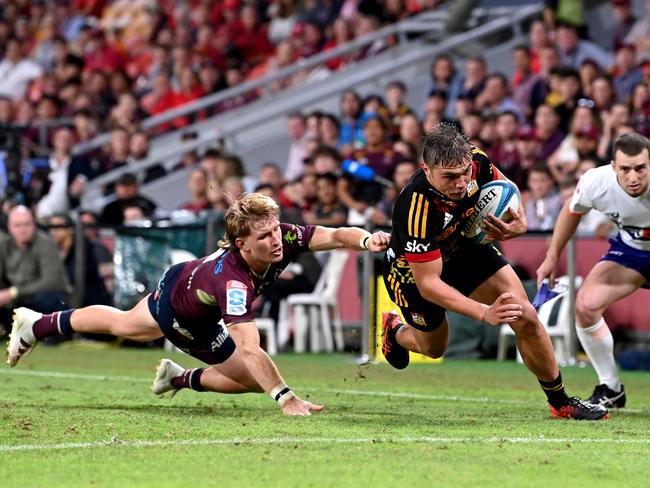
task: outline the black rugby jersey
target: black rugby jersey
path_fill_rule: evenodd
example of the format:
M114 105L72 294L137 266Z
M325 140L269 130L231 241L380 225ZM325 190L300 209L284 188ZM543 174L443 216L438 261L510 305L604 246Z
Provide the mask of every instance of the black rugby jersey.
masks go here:
M422 169L416 172L409 183L402 191L395 202L392 219L393 225L391 241L385 255L385 266L391 267L391 273L402 283L408 282L413 283L408 262L428 262L442 257L443 261L457 246L467 219L473 214L481 188L486 184L497 179L500 175L485 153L476 147L472 149L472 176L465 195L461 200L451 200L432 187Z

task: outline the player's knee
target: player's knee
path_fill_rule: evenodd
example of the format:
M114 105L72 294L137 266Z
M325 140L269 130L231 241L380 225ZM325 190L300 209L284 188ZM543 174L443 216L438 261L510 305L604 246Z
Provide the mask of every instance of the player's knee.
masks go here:
M446 350L446 344L427 344L423 349L422 353L427 356L434 359L441 358Z
M575 312L578 323L587 325L591 325L598 321L602 313L601 306L589 296L584 294L578 294L575 306Z
M516 334L521 335L536 334L538 327L541 327L535 310L530 303L523 303L523 312L520 319L510 324L511 328L515 331Z

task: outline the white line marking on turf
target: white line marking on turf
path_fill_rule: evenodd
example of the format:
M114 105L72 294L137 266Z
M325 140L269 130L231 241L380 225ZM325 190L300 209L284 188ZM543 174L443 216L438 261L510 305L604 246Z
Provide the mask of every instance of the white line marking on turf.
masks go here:
M0 445L0 452L14 451L43 450L91 449L101 447L149 447L172 446L240 445L299 444L353 444L396 443L406 444L417 443L433 444L450 443L501 443L524 444L564 444L568 443L583 444L597 444L646 445L650 444L650 439L575 438L517 437L492 437L488 438L460 437L410 436L398 437L337 438L318 437L310 438L287 437L271 438L196 439L178 440L124 440L116 439L104 441L46 444Z
M529 400L513 400L484 397L472 397L437 395L395 391L371 391L352 389L319 388L313 387L299 387L295 389L299 391L319 392L350 395L382 397L394 397L416 399L420 400L486 403L517 404L523 405L537 403L537 401ZM151 379L146 379L142 377L128 376L96 375L76 373L8 369L0 367L0 374L44 377L51 378L76 379L94 381L121 381L132 382L151 383ZM642 413L648 409L635 409L625 408L619 410L628 413Z

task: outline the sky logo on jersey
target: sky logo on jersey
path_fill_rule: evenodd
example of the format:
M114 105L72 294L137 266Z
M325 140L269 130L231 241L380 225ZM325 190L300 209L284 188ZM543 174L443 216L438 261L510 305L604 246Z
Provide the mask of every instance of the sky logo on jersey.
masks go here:
M226 256L226 254L224 254L217 262L214 269L213 274L220 274L223 268L223 262Z
M248 290L245 284L239 281L231 280L226 283L226 314L229 315L240 316L244 315L247 311L246 305L247 291Z
M428 251L430 244L430 243L425 244L423 243L417 243L413 241L410 241L406 243L405 250L408 252L424 252Z

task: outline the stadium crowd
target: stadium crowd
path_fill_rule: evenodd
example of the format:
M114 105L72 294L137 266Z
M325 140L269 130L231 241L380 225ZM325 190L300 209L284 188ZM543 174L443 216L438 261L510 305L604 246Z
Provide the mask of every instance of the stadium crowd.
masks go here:
M176 168L191 167L187 183L187 200L177 208L195 212L221 211L245 191L261 191L273 196L292 221L326 225L390 225L392 202L418 168L421 134L442 121L457 124L522 191L530 230L550 231L563 204L587 169L610 163L613 140L630 131L650 136L650 4L644 17L634 18L629 0L612 0L611 6L616 23L612 45L606 50L587 38L583 20L555 15L549 3L548 15L530 24L529 42L512 48L512 75L491 71L481 56L461 61L442 54L431 62L431 81L419 106L407 106L407 86L397 78L386 86L384 92L363 96L352 90L340 94L339 113L289 113L286 122L291 144L287 161L268 161L255 177L247 174L245 161L219 147L184 155ZM73 2L12 0L0 6L0 125L20 127L25 158L45 157L45 164L33 167L26 187L20 192L5 186L4 214L18 201L32 208L41 224L68 224L89 179L119 166L133 168L105 191L117 196L100 214L81 213L84 222L118 225L156 216L156 203L140 194L140 185L163 175L167 170L160 165L141 172L136 164L147 156L153 133L139 129L143 119L270 72L441 3L435 0L257 0L129 1L77 0ZM110 131L110 142L101 150L79 156L71 154L75 143L89 140L102 131ZM581 225L581 232L604 237L613 229L604 216L592 211ZM372 169L376 178L370 182L341 169L347 158ZM213 107L198 117L206 117L263 95L252 92L249 97ZM180 116L161 130L178 129L193 121ZM63 260L71 245L53 232ZM339 69L353 59L337 58L329 61L328 69ZM277 89L289 88L299 79L281 81ZM103 271L104 282L93 280L109 290L108 273ZM37 128L48 127L45 140ZM95 265L109 261L95 255ZM355 57L373 55L366 50ZM65 119L64 125L47 124Z

